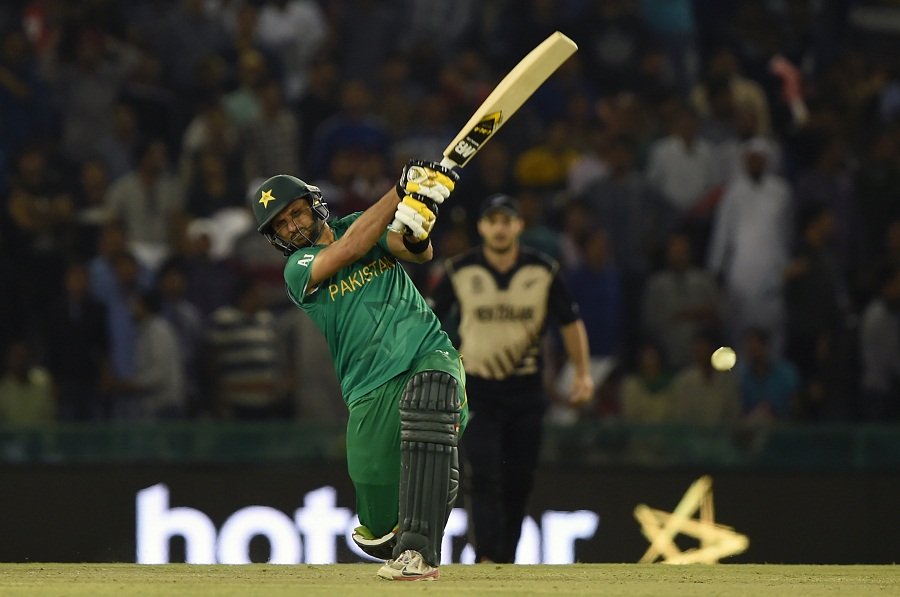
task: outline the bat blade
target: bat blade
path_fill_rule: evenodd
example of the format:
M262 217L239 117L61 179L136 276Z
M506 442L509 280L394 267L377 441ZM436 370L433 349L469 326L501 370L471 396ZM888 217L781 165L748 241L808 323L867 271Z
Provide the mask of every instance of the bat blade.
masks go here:
M449 167L464 167L478 151L525 102L577 49L576 43L558 30L552 34L528 54L502 79L444 151L442 164Z
M526 55L497 85L475 112L459 133L444 150L441 164L446 167L464 167L482 147L500 128L555 71L577 50L577 45L563 33L556 31ZM402 233L407 227L396 218L388 228L393 231Z

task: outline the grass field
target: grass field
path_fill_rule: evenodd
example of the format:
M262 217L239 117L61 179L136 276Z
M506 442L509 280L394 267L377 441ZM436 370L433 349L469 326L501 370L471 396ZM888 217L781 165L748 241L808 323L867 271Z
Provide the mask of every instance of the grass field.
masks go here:
M338 595L342 597L411 594L446 595L515 595L522 597L538 594L666 597L699 595L792 597L881 595L900 596L900 566L865 566L751 565L735 564L682 566L625 564L583 564L560 566L468 565L449 565L441 568L441 579L435 582L400 583L381 580L375 577L377 565L359 564L278 566L259 564L243 566L196 566L180 564L149 566L126 564L0 564L0 595L5 597L30 596L85 596L97 597L131 595L156 596L279 596Z

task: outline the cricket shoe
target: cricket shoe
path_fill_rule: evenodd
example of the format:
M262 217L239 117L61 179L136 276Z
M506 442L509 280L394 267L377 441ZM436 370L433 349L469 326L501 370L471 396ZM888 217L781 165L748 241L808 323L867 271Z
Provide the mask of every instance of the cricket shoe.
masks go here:
M424 580L431 581L439 578L439 569L430 565L425 561L420 553L414 550L405 550L397 559L389 560L378 570L378 576L387 580L404 581L413 581Z
M373 533L364 525L360 525L355 528L352 534L352 539L361 550L368 555L374 558L382 560L390 560L393 554L393 550L396 543L396 537L398 526L382 537L375 537Z

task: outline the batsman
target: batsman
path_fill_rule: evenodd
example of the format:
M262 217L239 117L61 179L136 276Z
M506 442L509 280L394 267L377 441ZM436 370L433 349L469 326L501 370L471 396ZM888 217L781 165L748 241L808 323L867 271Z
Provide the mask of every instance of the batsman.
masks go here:
M424 263L433 257L430 235L441 203L449 197L459 177L451 170L433 162L413 160L404 167L398 183L369 208L332 221L320 189L293 176L281 174L263 181L250 200L260 233L288 258L283 271L288 295L317 325L325 335L349 413L346 439L348 472L355 488L359 525L352 538L364 552L385 562L376 574L388 580L435 580L439 575L442 535L458 492L459 472L457 445L468 419L465 391L465 374L458 354L438 320L397 260ZM401 233L387 228L394 219L403 224Z

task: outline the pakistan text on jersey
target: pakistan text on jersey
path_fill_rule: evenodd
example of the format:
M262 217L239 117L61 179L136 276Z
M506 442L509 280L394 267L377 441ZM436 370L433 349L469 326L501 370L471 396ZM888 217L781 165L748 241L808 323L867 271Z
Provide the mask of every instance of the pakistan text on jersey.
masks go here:
M530 306L495 305L493 306L484 306L476 308L476 315L479 321L507 321L511 320L516 321L534 319L534 308Z
M330 298L333 302L338 295L342 297L347 293L351 293L362 287L374 278L391 269L396 266L396 261L386 257L380 257L355 270L346 277L339 280L339 282L330 284L328 288Z

